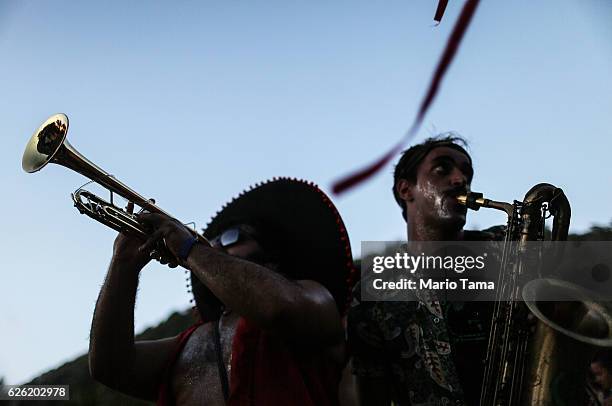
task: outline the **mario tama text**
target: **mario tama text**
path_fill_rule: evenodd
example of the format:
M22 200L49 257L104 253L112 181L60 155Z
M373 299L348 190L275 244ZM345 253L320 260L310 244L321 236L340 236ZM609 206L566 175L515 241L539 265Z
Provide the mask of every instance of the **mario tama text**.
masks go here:
M413 290L419 289L438 290L455 290L459 289L468 290L493 290L495 287L495 282L491 281L472 281L466 278L459 278L457 282L446 278L443 280L437 280L433 278L423 278L411 279L403 278L399 280L391 281L385 281L379 278L373 280L373 288L379 290L400 290L404 289Z
M530 283L537 280L550 279L574 285L593 300L612 300L612 242L587 242L579 244L567 242L530 242L521 244L517 242L487 242L362 242L362 254L360 287L361 301L420 301L433 299L463 301L525 300L524 295L525 289L533 290L533 286L550 286L550 284ZM552 301L578 299L568 296L571 289L557 290L549 289L538 293L537 300ZM509 284L517 284L519 289L508 289Z

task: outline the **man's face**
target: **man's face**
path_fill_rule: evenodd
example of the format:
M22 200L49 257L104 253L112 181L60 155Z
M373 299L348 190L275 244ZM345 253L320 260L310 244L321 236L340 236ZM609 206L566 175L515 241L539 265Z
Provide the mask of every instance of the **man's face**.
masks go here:
M262 265L268 265L268 257L264 250L255 237L257 234L253 228L247 225L242 225L228 229L220 234L219 238L211 240L214 248L221 250L230 255L256 263Z
M255 259L264 255L263 250L257 241L253 239L244 240L232 245L225 250L228 254L237 257L254 262L259 262Z
M439 225L460 228L465 224L467 208L457 202L456 196L465 193L469 190L473 174L473 170L469 159L464 153L449 147L438 147L431 150L422 161L417 170L416 183L407 185L406 193L402 195L406 203L409 216L420 216L425 220L425 224Z
M593 375L595 382L604 390L608 390L612 388L612 377L609 373L607 369L598 362L592 362L591 365L591 371Z

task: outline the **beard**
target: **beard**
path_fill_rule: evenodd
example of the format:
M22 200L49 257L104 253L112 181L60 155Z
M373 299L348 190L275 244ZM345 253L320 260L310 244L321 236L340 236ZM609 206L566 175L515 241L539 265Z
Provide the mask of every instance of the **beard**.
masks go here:
M429 207L426 217L428 223L437 228L458 230L462 229L466 222L467 207L458 202L455 196L448 194L441 194L435 198L433 202Z

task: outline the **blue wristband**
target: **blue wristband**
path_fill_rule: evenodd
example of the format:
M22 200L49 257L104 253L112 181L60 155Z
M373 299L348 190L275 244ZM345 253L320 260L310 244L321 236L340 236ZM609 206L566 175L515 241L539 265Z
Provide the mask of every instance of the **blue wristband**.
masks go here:
M178 259L182 261L186 261L194 245L197 243L198 239L197 237L191 237L191 238L184 241L178 254Z

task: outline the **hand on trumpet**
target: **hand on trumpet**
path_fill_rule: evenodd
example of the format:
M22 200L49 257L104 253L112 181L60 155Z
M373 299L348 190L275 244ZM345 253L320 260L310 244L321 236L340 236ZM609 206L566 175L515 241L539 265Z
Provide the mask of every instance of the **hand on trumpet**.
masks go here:
M162 214L145 212L138 214L137 218L139 222L152 231L146 242L139 247L140 251L145 253L157 250L161 247L163 251L167 251L166 255L162 255L160 262L163 264L167 263L172 268L178 266L179 262L185 259L183 251L185 251L186 245L191 246L196 241L193 232L177 220L171 217Z
M163 264L167 264L173 268L177 266L178 262L165 246L163 239L157 239L153 240L153 235L143 242L142 237L131 233L120 232L116 238L114 244L113 259L139 271L153 259L157 260ZM134 206L134 202L129 202L125 210L130 214L133 214Z
M115 239L113 247L113 262L119 262L129 269L132 269L138 272L148 264L152 258L149 254L139 251L139 248L142 244L142 239L134 234L125 232L120 232ZM134 208L134 204L130 201L125 210L132 215Z

